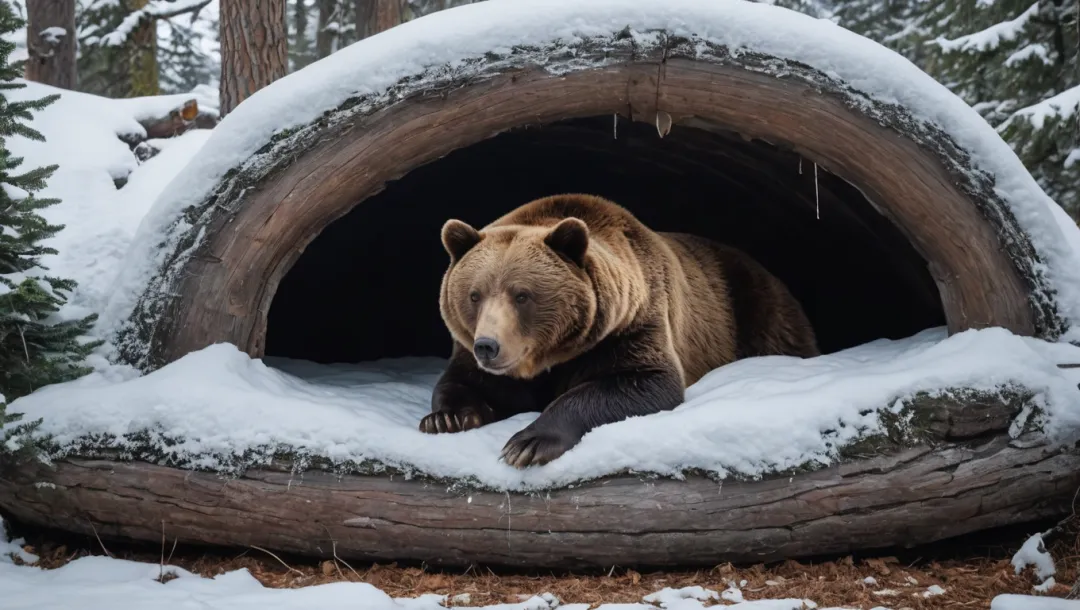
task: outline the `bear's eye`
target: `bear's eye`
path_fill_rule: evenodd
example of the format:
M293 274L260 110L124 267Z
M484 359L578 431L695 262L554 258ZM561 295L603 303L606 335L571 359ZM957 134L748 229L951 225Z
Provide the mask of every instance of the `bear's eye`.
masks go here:
M524 292L519 292L515 297L516 303L523 304L527 302L529 298L528 294Z
M470 294L470 300L473 302L478 302L480 299L480 294L479 292L474 290Z

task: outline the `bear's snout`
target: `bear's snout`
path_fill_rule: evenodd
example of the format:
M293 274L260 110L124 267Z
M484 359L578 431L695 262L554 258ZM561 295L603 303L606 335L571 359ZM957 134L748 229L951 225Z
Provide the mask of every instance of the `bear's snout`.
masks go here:
M478 361L484 364L488 364L497 357L500 351L500 344L494 339L486 337L480 337L475 340L473 348L474 354Z

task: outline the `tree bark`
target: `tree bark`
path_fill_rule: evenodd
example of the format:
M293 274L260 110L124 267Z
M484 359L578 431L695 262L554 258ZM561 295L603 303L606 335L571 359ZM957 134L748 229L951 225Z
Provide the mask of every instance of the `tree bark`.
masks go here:
M400 24L402 21L401 0L374 0L376 6L375 33L381 32Z
M386 476L357 476L310 470L299 476L286 465L249 470L237 479L143 462L70 459L0 471L0 508L23 522L108 538L160 543L162 533L185 544L241 548L252 546L316 557L383 562L411 560L449 568L480 564L553 569L645 565L655 567L714 566L722 562L755 563L926 544L973 532L1065 515L1080 480L1080 454L1041 447L1014 448L1005 434L978 443L937 448L920 447L805 474L778 476L759 481L718 483L703 477L650 480L619 476L541 494L454 491L446 485Z
M327 26L331 22L338 5L338 0L318 0L318 7L319 11L318 20L318 26L316 36L316 56L320 59L329 55L333 52L333 44L337 35L337 31L328 31Z
M159 70L157 59L157 37L156 20L152 18L143 18L128 40L129 55L128 59L131 88L129 97L154 96L160 94ZM145 8L150 0L131 0L131 9L136 10Z
M285 0L222 0L220 4L220 38L222 71L220 89L220 116L223 117L255 92L287 74L287 29L285 23Z
M27 0L27 46L30 58L25 65L25 79L65 89L74 89L77 83L76 50L75 0ZM63 29L63 34L59 33L56 28Z
M361 40L374 34L376 30L375 18L377 13L376 8L376 0L355 0L355 9L354 7L357 40Z

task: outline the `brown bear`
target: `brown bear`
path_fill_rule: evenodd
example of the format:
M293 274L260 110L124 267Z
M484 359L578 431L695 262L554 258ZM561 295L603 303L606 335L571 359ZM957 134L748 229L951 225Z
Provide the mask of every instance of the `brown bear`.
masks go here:
M813 330L801 306L780 281L743 252L690 234L653 232L622 207L599 196L564 194L531 201L478 230L459 220L447 220L440 235L451 260L441 285L440 312L454 340L450 363L433 390L432 413L421 420L420 430L429 434L470 430L524 412L542 411L541 416L507 441L500 458L517 468L547 463L573 448L590 429L632 417L673 409L684 401L684 390L711 370L740 358L771 355L811 357L819 354Z

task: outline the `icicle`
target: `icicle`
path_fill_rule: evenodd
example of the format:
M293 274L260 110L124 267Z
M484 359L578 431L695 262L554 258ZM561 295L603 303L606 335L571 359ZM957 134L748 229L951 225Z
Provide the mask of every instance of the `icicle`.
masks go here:
M798 170L800 175L802 175L802 161L801 154L799 158Z
M616 113L614 114L613 115L613 139L617 139L618 114Z
M813 167L813 203L814 211L818 216L818 220L821 220L821 197L818 193L818 163L814 162Z
M660 138L662 138L668 134L672 127L672 117L666 112L661 110L657 112L655 117L657 130Z

